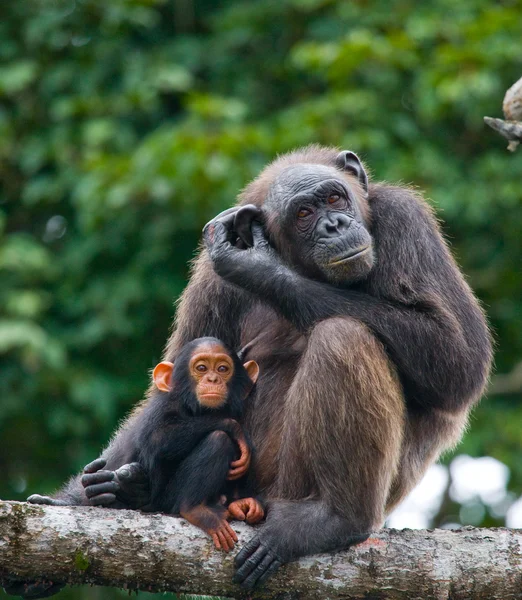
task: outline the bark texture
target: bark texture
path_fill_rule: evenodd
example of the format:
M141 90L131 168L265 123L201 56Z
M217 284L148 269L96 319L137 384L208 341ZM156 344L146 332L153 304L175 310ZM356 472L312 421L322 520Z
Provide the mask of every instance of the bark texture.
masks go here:
M358 547L332 555L316 555L286 566L261 590L250 596L231 581L233 572L233 553L226 555L215 550L207 536L182 519L156 514L95 508L38 506L14 502L0 502L0 577L25 581L41 579L79 584L91 584L157 591L169 591L242 598L323 600L334 599L412 599L427 600L522 599L522 530L465 528L461 530L411 531L383 530ZM234 523L240 546L254 534L255 529L240 523Z

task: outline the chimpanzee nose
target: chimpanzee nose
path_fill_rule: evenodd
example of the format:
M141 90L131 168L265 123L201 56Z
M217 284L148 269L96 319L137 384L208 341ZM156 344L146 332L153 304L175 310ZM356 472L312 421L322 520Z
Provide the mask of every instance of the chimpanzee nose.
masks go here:
M350 223L350 219L345 215L341 213L333 213L335 214L330 214L324 217L323 221L320 225L320 233L325 237L330 237L334 235L339 235L344 232L348 228Z
M215 383L218 381L218 377L217 373L210 372L207 376L207 380L211 383Z

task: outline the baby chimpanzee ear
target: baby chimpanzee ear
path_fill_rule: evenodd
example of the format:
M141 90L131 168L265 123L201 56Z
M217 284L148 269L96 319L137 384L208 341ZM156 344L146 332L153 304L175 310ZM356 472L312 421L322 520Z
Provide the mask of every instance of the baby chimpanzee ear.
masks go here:
M259 374L259 366L256 361L252 360L250 361L249 361L243 365L249 377L253 384L255 384L258 378Z
M153 379L156 386L160 391L167 392L171 391L171 380L174 364L170 362L165 361L160 363L154 368L153 373Z

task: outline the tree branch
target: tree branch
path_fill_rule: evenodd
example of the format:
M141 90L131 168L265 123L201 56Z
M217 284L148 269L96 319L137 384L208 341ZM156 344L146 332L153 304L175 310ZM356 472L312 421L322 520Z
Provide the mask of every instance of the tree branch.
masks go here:
M215 550L206 535L182 519L156 514L83 507L52 507L13 502L0 502L0 578L25 581L41 579L79 584L83 583L155 591L168 591L247 598L248 594L232 583L233 555L225 555ZM441 600L506 599L522 598L522 530L465 528L461 530L410 531L383 530L358 547L331 555L316 555L286 566L260 591L251 596L267 600L287 598L304 600L368 598ZM234 523L241 545L253 535L254 529L241 523Z
M522 122L514 121L505 121L501 119L484 116L484 122L499 133L509 141L508 150L514 152L522 140Z
M522 78L521 78L509 88L506 93L503 102L503 109L505 120L497 119L499 118L484 117L485 123L509 141L508 150L514 152L518 146L522 141Z

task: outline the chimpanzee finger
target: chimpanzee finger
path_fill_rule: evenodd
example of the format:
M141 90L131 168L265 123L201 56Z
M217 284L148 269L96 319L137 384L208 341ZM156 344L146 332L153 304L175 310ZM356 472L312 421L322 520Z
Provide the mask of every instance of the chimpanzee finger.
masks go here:
M276 572L282 565L282 561L276 559L266 570L253 585L262 586L272 574Z
M216 533L212 534L211 534L215 547L217 550L221 550L221 545L219 541L219 539Z
M115 477L114 471L102 470L94 473L90 473L82 475L81 480L82 486L85 488L97 484L113 481Z
M233 207L226 209L215 216L212 220L220 220L230 215L234 215L243 207L237 206L233 206Z
M119 484L115 481L111 481L102 483L95 485L87 486L85 489L85 493L88 498L92 498L99 495L109 493L115 494L119 489Z
M136 485L140 483L147 484L149 480L148 475L140 464L140 463L135 462L124 465L115 471L118 478L124 480L132 480L132 484Z
M256 507L253 511L251 508L247 514L246 519L247 523L251 524L255 524L262 520L264 516L264 512L260 507Z
M237 543L237 536L227 523L221 530L221 531L223 535L226 540L228 547L228 551L233 549L235 544L236 541Z
M242 584L246 579L258 566L263 560L268 553L268 551L264 546L260 545L256 550L244 563L236 572L233 578L234 582Z
M239 569L247 560L261 545L260 538L257 536L247 542L236 556L234 560L235 569Z
M250 462L251 461L251 457L250 452L242 450L241 456L236 460L231 462L230 464L231 468L235 468L247 466Z
M224 528L232 540L232 541L237 542L238 540L237 534L228 522L226 522L224 526Z
M231 548L229 548L229 543L227 539L222 531L218 531L217 534L221 547L224 551L228 553L229 552Z
M89 499L92 506L109 506L116 501L116 495L112 493L106 493L102 494L99 494Z
M217 224L223 225L228 234L233 230L235 215L237 211L237 207L233 207L235 208L225 210L206 224L203 229L203 235L206 242L207 240L207 234L210 233L213 235L213 231L214 231ZM210 243L214 243L214 240L213 236Z
M249 461L243 461L238 463L239 462L230 463L230 465L229 474L241 472L247 470L248 462Z
M260 208L252 204L249 204L242 207L235 213L234 220L234 230L236 231L237 235L244 243L246 247L253 247L253 240L251 228L253 219L261 216L262 212Z
M253 244L254 248L263 249L268 248L269 246L265 233L263 226L257 221L253 221L252 223L251 232L252 230Z
M258 513L258 507L257 503L253 502L249 504L249 509L246 515L246 521L250 523L252 519L256 518L256 517Z
M33 494L26 499L28 503L44 505L60 505L61 503L55 499L50 497L37 494Z
M249 576L245 578L241 585L244 588L248 589L252 589L256 584L260 578L264 576L271 567L275 559L271 554L267 554L259 564L252 572Z
M102 458L98 458L85 466L83 470L83 473L93 473L98 471L102 469L106 466L106 460Z
M230 244L229 237L230 232L225 223L221 221L216 221L214 220L206 225L203 231L204 242L208 249L211 249L215 247L224 245L228 243Z
M228 509L230 513L233 518L240 521L244 521L245 519L245 515L243 511L239 505L234 503L231 503L228 508Z
M238 468L240 469L234 469L229 471L227 476L227 480L232 481L241 478L246 471L246 470L242 468Z

